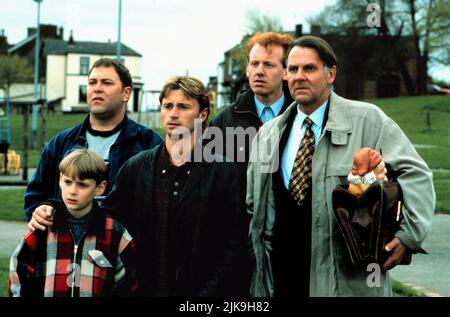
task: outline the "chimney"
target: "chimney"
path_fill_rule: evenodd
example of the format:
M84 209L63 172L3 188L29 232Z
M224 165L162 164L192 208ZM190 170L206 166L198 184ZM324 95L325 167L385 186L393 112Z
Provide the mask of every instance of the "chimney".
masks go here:
M69 45L73 45L74 44L73 31L72 29L70 32L70 36L68 42Z
M297 38L302 36L303 35L302 30L302 24L297 24L295 27L295 37Z
M311 25L311 35L317 35L315 36L321 35L321 26L319 25Z
M4 29L1 29L0 32L0 55L3 55L7 53L8 46L7 37L5 35Z
M36 34L36 27L30 27L28 28L27 29L27 37L29 37L35 34Z
M62 40L64 40L64 28L62 27L60 27L59 30L58 38Z

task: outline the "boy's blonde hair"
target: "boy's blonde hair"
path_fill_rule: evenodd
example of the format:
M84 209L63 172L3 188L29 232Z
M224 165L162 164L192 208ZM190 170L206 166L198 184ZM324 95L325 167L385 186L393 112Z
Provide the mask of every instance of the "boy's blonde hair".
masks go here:
M77 149L68 153L64 158L59 165L59 171L65 176L73 178L77 178L81 180L88 179L94 179L97 185L106 179L108 170L106 165L104 161L97 153L87 149Z

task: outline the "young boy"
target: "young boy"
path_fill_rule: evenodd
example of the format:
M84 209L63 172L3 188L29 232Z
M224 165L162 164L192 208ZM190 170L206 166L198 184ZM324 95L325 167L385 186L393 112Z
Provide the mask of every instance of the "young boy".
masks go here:
M9 288L10 296L35 297L69 297L127 296L133 294L137 287L135 276L134 242L122 224L112 218L94 201L94 197L103 194L106 187L107 168L102 158L94 152L86 149L78 149L69 153L61 162L59 166L60 176L59 185L61 189L62 202L50 201L56 208L53 225L45 231L28 231L11 257Z

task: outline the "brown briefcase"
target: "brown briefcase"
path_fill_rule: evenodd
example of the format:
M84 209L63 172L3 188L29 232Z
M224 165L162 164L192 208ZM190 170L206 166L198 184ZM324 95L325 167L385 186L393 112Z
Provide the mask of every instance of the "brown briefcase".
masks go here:
M384 250L384 246L394 238L394 234L399 230L400 224L403 217L401 210L402 208L402 192L398 183L391 181L376 181L369 186L365 192L357 196L348 192L348 185L337 185L332 194L333 203L333 207L337 222L344 237L351 261L355 266L366 265L370 263L377 263L381 265L386 261L390 254ZM409 264L411 261L411 255L409 252L403 259L401 264Z

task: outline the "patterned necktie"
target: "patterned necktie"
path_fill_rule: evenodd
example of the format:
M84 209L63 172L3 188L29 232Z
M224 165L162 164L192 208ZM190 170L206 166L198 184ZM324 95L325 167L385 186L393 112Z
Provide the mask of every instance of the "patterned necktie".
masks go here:
M312 159L314 151L314 147L315 143L314 134L312 127L313 122L308 116L304 121L306 125L306 130L300 145L295 159L292 173L289 185L289 189L299 207L302 206L312 182Z
M274 118L275 117L272 108L269 106L265 106L262 113L261 118L262 123L264 124L268 121Z

